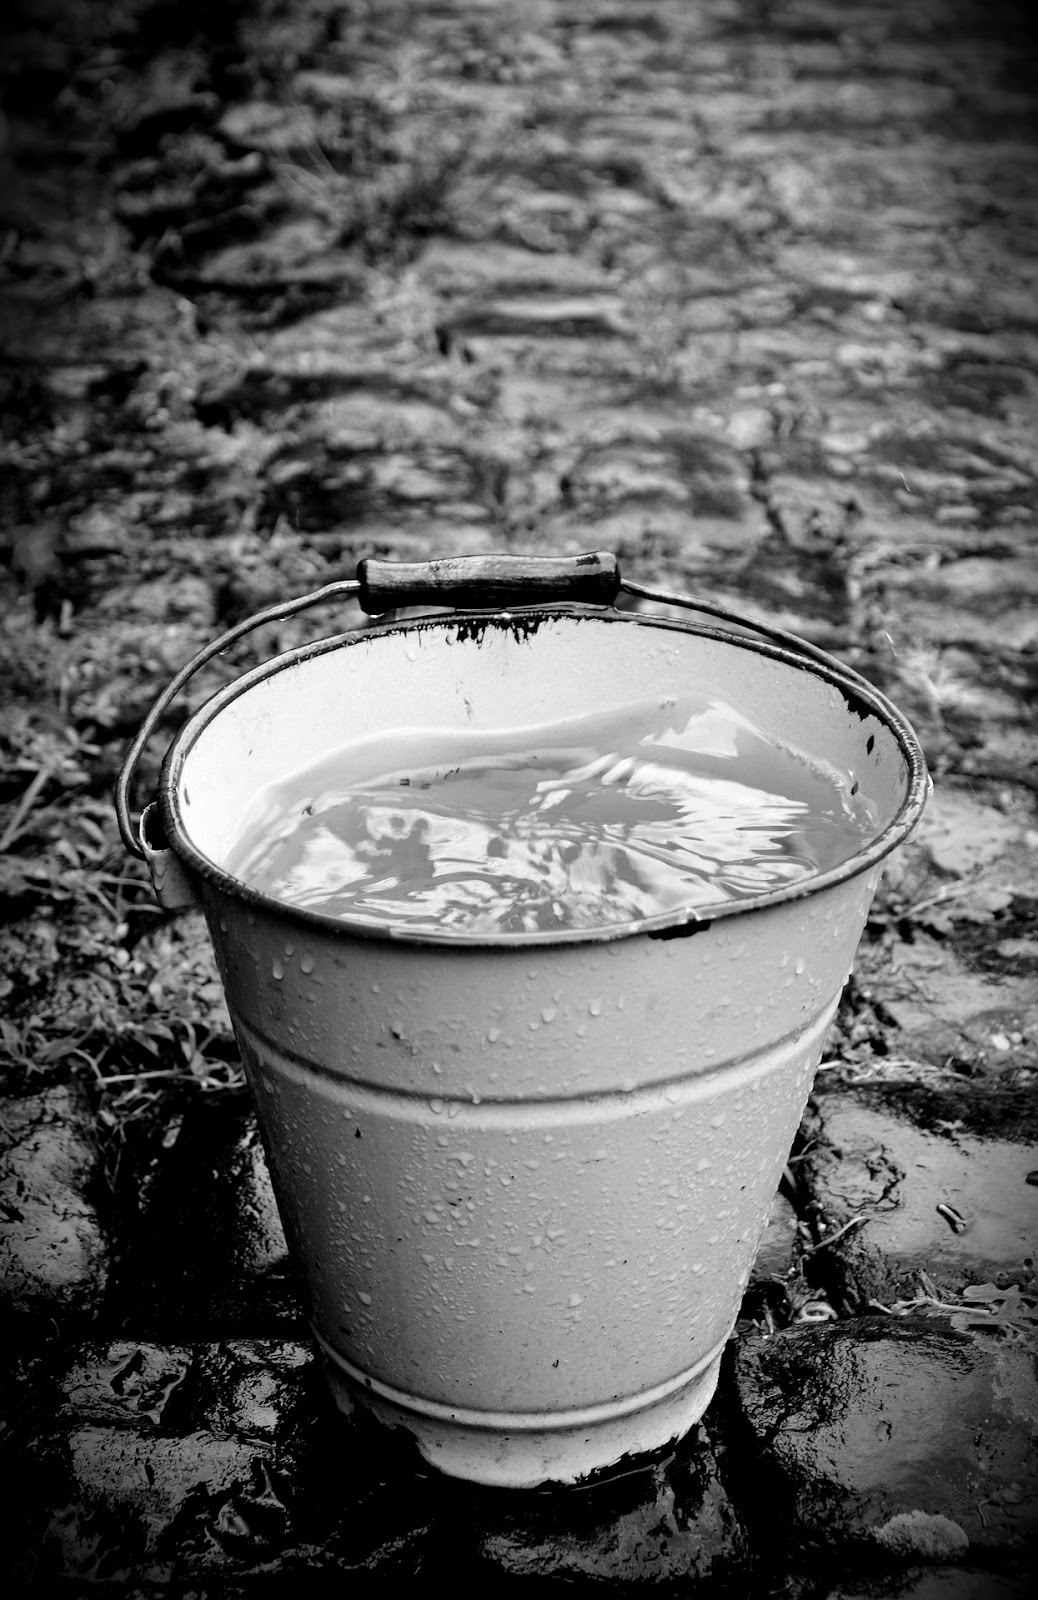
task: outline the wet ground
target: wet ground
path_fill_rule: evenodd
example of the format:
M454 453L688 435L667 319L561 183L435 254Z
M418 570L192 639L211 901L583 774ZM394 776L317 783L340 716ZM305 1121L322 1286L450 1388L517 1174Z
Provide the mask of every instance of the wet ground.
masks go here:
M819 1600L1016 1600L1028 1592L1036 1540L1038 832L1036 809L1038 190L1032 41L1025 8L997 0L792 0L515 0L511 5L248 0L226 5L41 0L17 7L0 65L3 84L2 662L0 1255L10 1361L3 1376L12 1583L32 1595L318 1595L449 1581L538 1594L587 1588ZM442 1481L370 1422L332 1417L316 1368L218 982L199 922L164 916L118 840L109 797L122 750L158 687L205 639L258 606L353 572L359 557L614 549L626 573L738 605L836 652L890 694L920 731L936 784L923 826L885 873L706 1419L680 1444L577 1489L506 1494ZM184 697L189 706L316 624L290 621L227 653Z

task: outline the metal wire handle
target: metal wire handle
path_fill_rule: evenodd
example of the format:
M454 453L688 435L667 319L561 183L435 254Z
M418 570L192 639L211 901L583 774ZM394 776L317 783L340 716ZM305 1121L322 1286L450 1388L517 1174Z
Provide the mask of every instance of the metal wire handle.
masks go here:
M135 773L147 744L166 710L198 670L253 630L334 598L357 598L363 610L372 616L403 606L426 605L497 611L562 602L609 605L623 592L634 598L694 611L746 628L797 654L811 658L859 684L871 688L859 674L819 648L789 632L747 618L732 609L676 592L658 590L622 579L615 555L607 552L590 552L573 557L557 558L494 555L447 558L421 563L397 563L367 559L359 562L357 579L338 580L297 598L271 606L243 620L198 651L172 678L151 706L125 756L115 787L115 806L121 839L128 852L143 859L146 855L131 817L131 793Z
M128 851L142 859L145 853L132 822L130 807L131 790L136 768L156 726L172 702L198 670L241 638L264 624L283 620L324 600L357 595L361 585L354 579L337 581L290 601L275 604L243 620L197 652L174 676L154 701L126 754L118 776L115 791L115 806L121 838Z

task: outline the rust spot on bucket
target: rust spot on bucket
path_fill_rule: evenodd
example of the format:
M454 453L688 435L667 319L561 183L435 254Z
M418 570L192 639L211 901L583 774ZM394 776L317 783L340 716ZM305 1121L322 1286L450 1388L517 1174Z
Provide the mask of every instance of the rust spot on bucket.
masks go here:
M517 644L526 642L537 632L544 618L544 613L532 612L509 615L507 619L500 616L475 617L458 619L456 638L459 643L472 642L480 644L488 627L508 628Z
M840 690L849 711L857 715L861 721L865 721L874 714L871 708L851 690L840 684Z
M656 930L651 930L647 936L652 939L667 940L678 938L686 938L711 928L712 920L693 919L676 925Z

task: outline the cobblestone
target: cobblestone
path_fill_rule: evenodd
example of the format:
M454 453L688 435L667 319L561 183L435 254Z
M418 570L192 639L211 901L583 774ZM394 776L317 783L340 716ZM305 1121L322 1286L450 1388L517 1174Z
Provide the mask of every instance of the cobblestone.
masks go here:
M1033 1548L1037 1462L1033 1430L1038 1394L1032 1357L1025 1349L994 1343L935 1318L853 1318L827 1327L788 1330L770 1339L745 1341L736 1353L736 1385L776 1529L787 1527L793 1540L815 1545L834 1566L856 1558L862 1566L935 1561L995 1550Z
M300 1330L299 1285L289 1257L266 1162L251 1109L241 1098L234 1102L208 1099L189 1107L172 1128L152 1166L146 1199L123 1241L118 1273L112 1288L109 1312L127 1331L140 1330L179 1339L289 1334Z
M812 1198L808 1205L823 1254L816 1258L829 1283L835 1303L859 1310L913 1298L923 1276L936 1296L956 1297L967 1284L1019 1285L1034 1291L1038 1195L1027 1179L1034 1162L1035 1130L1025 1107L1014 1096L1004 1107L1001 1125L988 1120L983 1136L968 1131L970 1116L941 1117L941 1110L963 1111L963 1102L945 1108L937 1101L929 1107L928 1126L916 1124L922 1106L900 1103L896 1089L818 1094L801 1130L808 1141L800 1171ZM826 1249L827 1234L841 1235Z
M91 1195L96 1192L99 1174L93 1119L87 1098L77 1085L59 1086L22 1099L5 1101L0 1119L0 1273L5 1315L90 1319L98 1314L104 1297L109 1260L109 1242Z

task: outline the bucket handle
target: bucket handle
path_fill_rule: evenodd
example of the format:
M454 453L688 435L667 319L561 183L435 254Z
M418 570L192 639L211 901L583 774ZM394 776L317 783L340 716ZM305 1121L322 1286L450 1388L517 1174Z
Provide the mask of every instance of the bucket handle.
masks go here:
M399 563L369 558L359 561L356 579L338 580L292 600L277 603L248 617L199 650L172 678L150 707L122 763L115 789L115 807L121 839L128 852L146 860L153 851L146 848L131 818L131 792L136 769L155 728L174 699L202 667L253 630L332 599L356 598L366 614L375 615L397 608L425 605L496 611L561 602L612 605L622 591L634 598L702 613L752 631L801 656L807 656L859 684L870 687L860 674L795 634L750 619L729 608L679 593L655 589L622 579L615 554L590 552L566 558L500 555L480 555L437 559L418 563Z

